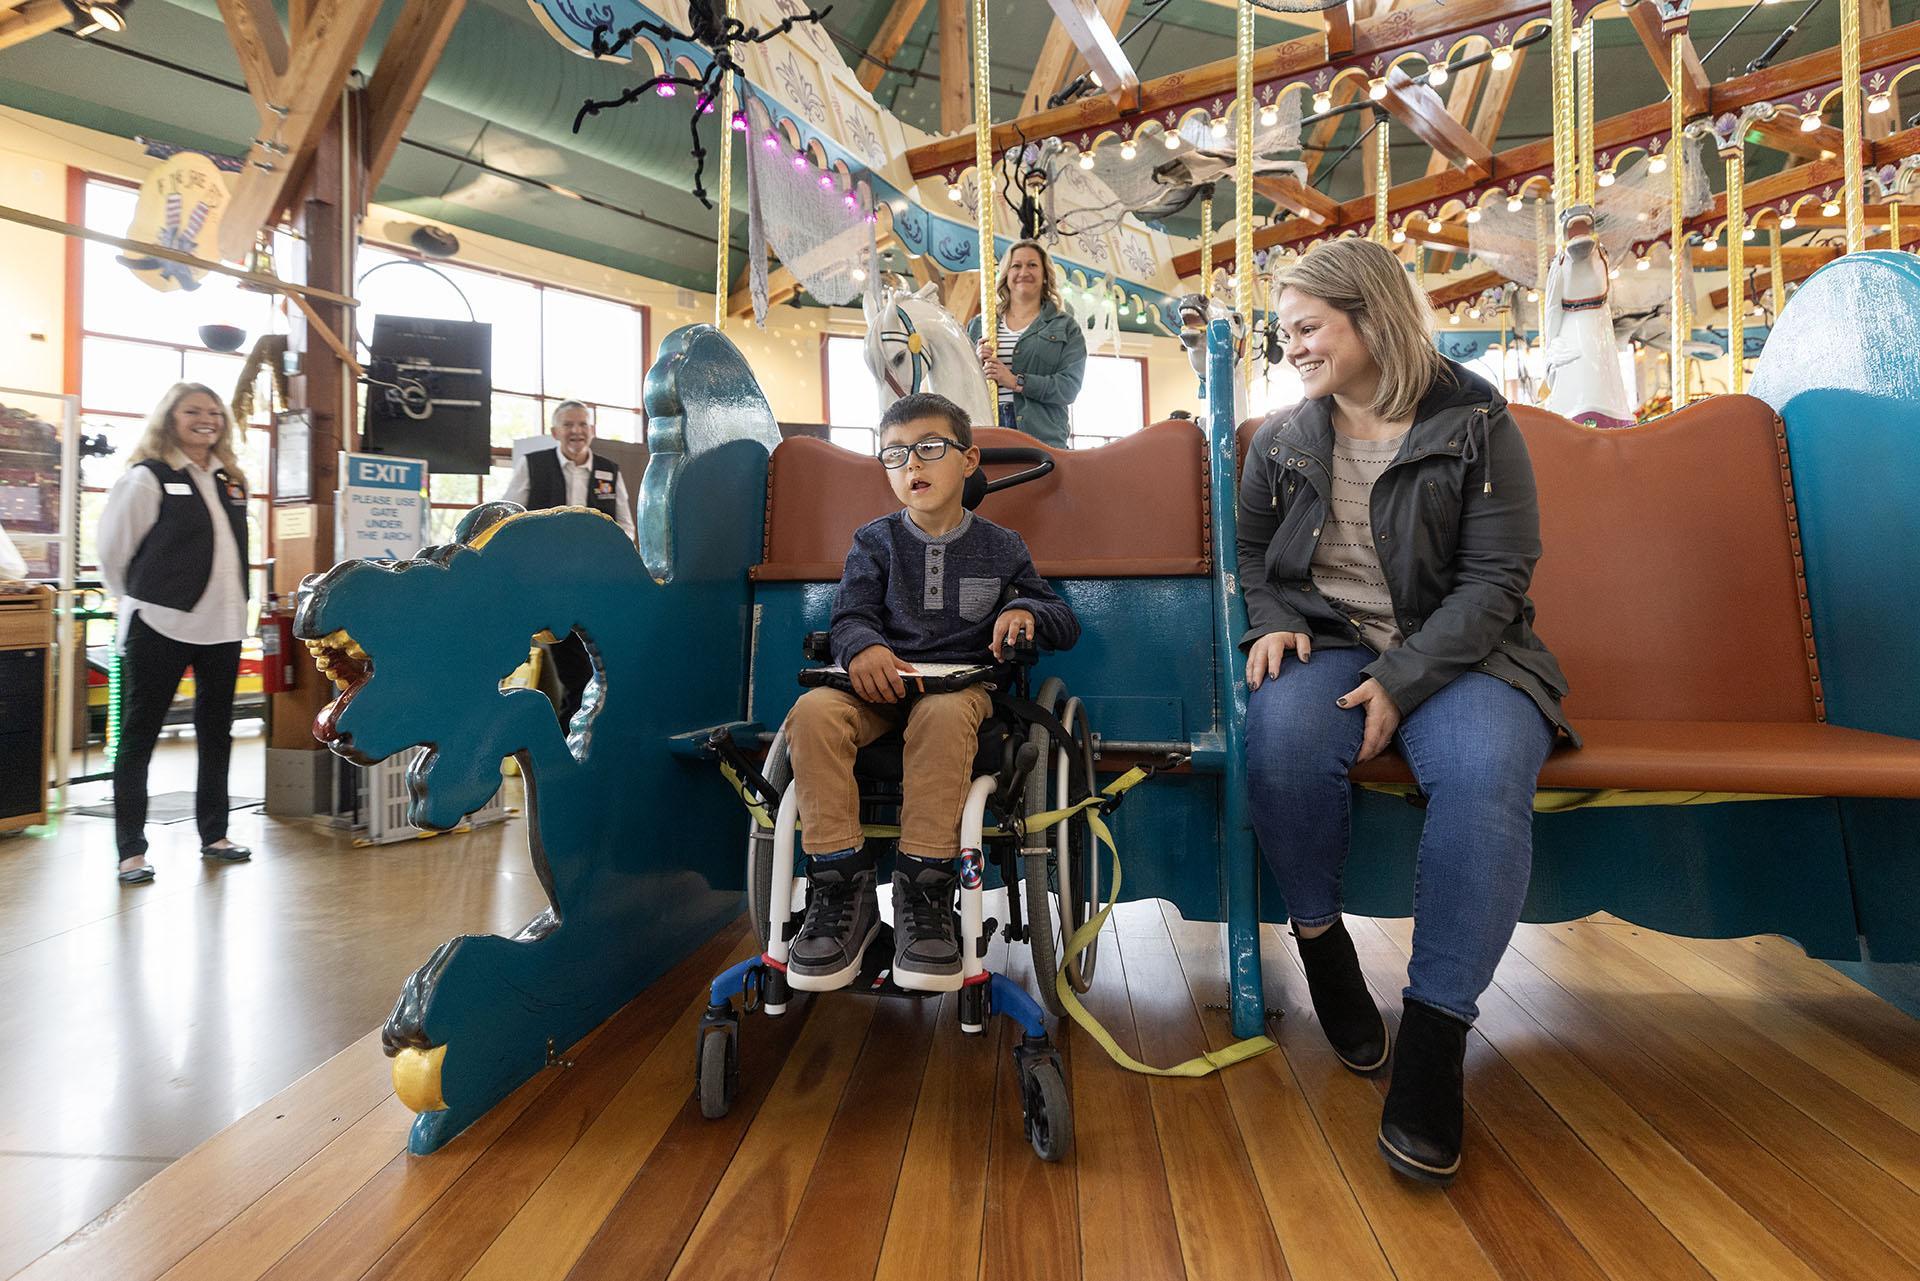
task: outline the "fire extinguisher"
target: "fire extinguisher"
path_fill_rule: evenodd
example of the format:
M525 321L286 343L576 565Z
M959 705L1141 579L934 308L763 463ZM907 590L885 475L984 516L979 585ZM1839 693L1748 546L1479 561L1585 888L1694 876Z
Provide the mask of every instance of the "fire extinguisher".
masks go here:
M298 650L293 631L294 618L292 612L280 610L277 596L270 596L267 610L260 615L259 624L262 649L262 689L269 694L290 692L296 687L296 669L295 656Z

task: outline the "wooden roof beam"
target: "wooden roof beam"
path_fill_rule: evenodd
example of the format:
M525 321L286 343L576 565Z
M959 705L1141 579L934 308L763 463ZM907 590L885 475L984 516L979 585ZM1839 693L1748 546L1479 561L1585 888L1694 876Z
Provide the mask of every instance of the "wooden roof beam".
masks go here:
M1383 101L1388 111L1437 152L1475 179L1484 179L1491 174L1492 154L1490 147L1450 114L1436 91L1423 81L1414 81L1399 65L1390 69L1385 79L1386 95Z
M1429 290L1428 297L1431 304L1435 309L1444 309L1458 303L1476 298L1487 290L1505 283L1505 278L1496 272L1484 271L1452 283Z
M1082 59L1087 63L1094 81L1117 108L1130 109L1139 104L1139 78L1115 36L1113 24L1124 18L1127 5L1113 0L1048 0L1055 16L1055 29L1065 32Z
M1271 200L1280 208L1293 215L1305 218L1322 226L1331 225L1340 215L1340 203L1324 193L1289 176L1281 175L1261 175L1254 178L1253 186L1257 193Z
M1689 34L1683 30L1680 35L1683 60L1683 84L1678 91L1671 81L1671 34L1663 30L1661 17L1651 0L1640 0L1626 12L1669 92L1681 92L1685 115L1691 120L1708 113L1711 85Z
M1074 69L1079 52L1072 34L1063 22L1056 20L1050 28L1035 64L1022 109L1040 110L1067 80L1069 72ZM1129 0L1099 0L1098 19L1105 23L1110 32L1125 18ZM1136 75L1131 81L1131 88L1138 88Z
M1459 122L1472 119L1476 100L1490 70L1486 63L1478 63L1452 74L1446 104L1447 114ZM1448 157L1436 150L1429 160L1426 172L1431 175L1443 172L1450 164ZM1489 147L1493 140L1479 139Z
M927 0L894 0L893 6L876 33L869 49L862 57L855 77L870 94L877 86L887 70L885 65L897 55L925 7Z
M1492 69L1489 65L1489 81L1473 120L1472 131L1476 139L1490 148L1496 145L1508 110L1511 104L1530 46L1524 46L1512 50L1510 65L1503 69Z
M409 0L396 21L368 83L366 186L369 192L376 189L399 144L406 127L464 9L465 0Z
M26 0L8 9L0 8L0 50L21 43L66 25L72 17L60 0Z
M250 95L263 119L270 115L274 91L288 72L289 55L287 35L270 0L219 0L219 6L229 39L239 60Z

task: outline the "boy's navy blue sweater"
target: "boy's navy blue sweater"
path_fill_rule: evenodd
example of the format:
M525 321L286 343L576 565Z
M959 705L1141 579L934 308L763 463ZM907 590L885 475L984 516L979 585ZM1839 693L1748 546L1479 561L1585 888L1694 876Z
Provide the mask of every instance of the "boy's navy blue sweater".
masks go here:
M836 596L831 628L832 655L837 663L846 667L861 651L881 643L906 662L989 662L994 621L1006 608L1019 607L1032 612L1038 645L1055 651L1070 648L1079 636L1079 625L1072 611L1040 576L1021 536L967 511L957 528L938 538L923 533L902 509L861 527L855 534Z

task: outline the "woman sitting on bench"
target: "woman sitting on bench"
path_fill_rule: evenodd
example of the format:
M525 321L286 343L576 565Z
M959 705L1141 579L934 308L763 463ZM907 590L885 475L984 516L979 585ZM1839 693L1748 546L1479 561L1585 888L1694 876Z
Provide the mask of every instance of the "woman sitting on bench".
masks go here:
M1518 920L1530 876L1534 781L1557 735L1573 737L1558 704L1566 679L1532 630L1533 606L1526 595L1541 548L1534 478L1522 437L1497 390L1434 350L1425 306L1392 253L1371 241L1340 240L1312 249L1284 279L1276 316L1288 360L1302 377L1306 400L1264 422L1252 440L1241 480L1237 547L1247 602L1248 762L1251 813L1261 845L1283 891L1317 1017L1340 1060L1353 1071L1369 1074L1386 1064L1389 1040L1341 918L1341 878L1350 836L1350 768L1383 752L1396 738L1428 803L1415 880L1415 934L1399 1042L1378 1140L1392 1168L1422 1181L1449 1183L1460 1165L1464 1038Z

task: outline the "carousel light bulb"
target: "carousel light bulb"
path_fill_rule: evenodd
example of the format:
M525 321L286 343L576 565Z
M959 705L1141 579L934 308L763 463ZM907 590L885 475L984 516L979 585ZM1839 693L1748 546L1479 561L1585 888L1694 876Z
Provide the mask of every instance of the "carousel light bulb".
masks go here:
M856 267L851 274L855 283L864 283L867 277L866 270Z
M746 116L743 112L736 110L731 119L731 128L736 132L747 132L748 124Z
M1791 214L1786 214L1781 217L1779 221L1779 226L1782 231L1794 229L1797 225L1797 218Z
M1667 168L1667 160L1664 154L1654 154L1649 158L1648 165L1649 173L1657 175L1665 172Z
M1121 151L1122 160L1131 160L1135 157L1136 151L1135 144L1130 140L1123 144Z
M767 133L763 139L763 145L766 150L772 151L776 150L778 145L777 136L772 133Z
M1583 39L1583 35L1581 31L1577 30L1571 34L1571 51L1575 53L1579 52L1582 46Z
M1129 314L1130 309L1127 302L1122 301L1117 308L1117 314L1123 317Z
M1529 289L1526 294L1527 301L1532 302L1538 302L1540 297L1538 289Z
M1519 212L1523 206L1523 199L1518 194L1510 195L1505 205L1509 212Z
M1391 234L1391 241L1396 244L1401 244L1405 243L1407 237L1404 228L1400 227L1395 227Z
M804 169L807 165L807 160L804 154L800 153L796 153L793 158L793 167L797 170Z
M1742 240L1746 242L1752 242L1756 237L1756 228L1749 226L1742 230Z
M1491 65L1494 71L1505 71L1511 68L1513 63L1513 51L1511 47L1502 45L1494 49L1491 59Z
M1212 119L1209 130L1214 138L1225 138L1227 131L1227 120L1223 117Z
M1442 87L1447 83L1450 74L1446 63L1435 63L1430 65L1427 75L1427 80L1430 86L1437 88Z
M1598 186L1603 188L1613 186L1616 180L1615 175L1610 171L1599 173L1596 180Z
M1822 205L1821 210L1822 215L1826 217L1833 217L1838 216L1841 211L1840 203L1835 200L1828 200Z
M1272 127L1277 123L1279 114L1277 106L1269 105L1262 108L1260 115L1260 124L1264 127Z
M864 216L865 223L871 224L877 224L878 218L877 211L869 210Z
M1453 325L1460 325L1460 317L1459 312L1455 311L1449 313L1449 323Z
M676 89L674 85L670 83L662 83L657 86L655 91L658 97L665 98L670 98L674 97L676 93Z
M1316 113L1324 113L1330 110L1332 103L1331 94L1324 89L1315 93L1313 99L1313 108Z
M853 193L849 192L843 195L843 203L847 209L852 210L857 209L857 200Z
M1177 131L1169 130L1164 135L1163 142L1167 150L1177 150L1180 144L1180 137Z
M833 185L833 177L827 173L822 173L819 177L819 185L824 190L830 190Z
M1481 309L1477 307L1469 308L1469 318L1477 320L1482 317Z
M1381 78L1376 78L1369 83L1368 92L1368 98L1372 101L1379 101L1385 98L1387 90L1385 81Z
M1818 130L1823 122L1817 113L1808 115L1802 117L1800 123L1800 131L1810 133Z
M1466 222L1470 224L1477 224L1481 218L1481 210L1476 206L1467 210L1465 217Z
M947 191L947 196L950 201L957 203L961 201L962 197L961 190L957 185L949 184Z
M1650 259L1644 258L1636 259L1635 268L1639 271L1645 271L1650 269L1652 265Z
M1080 155L1078 163L1080 168L1084 170L1091 170L1094 166L1094 157L1092 151L1083 151Z
M1869 97L1867 103L1867 113L1872 114L1883 114L1889 110L1891 105L1889 96L1885 93L1876 93Z

